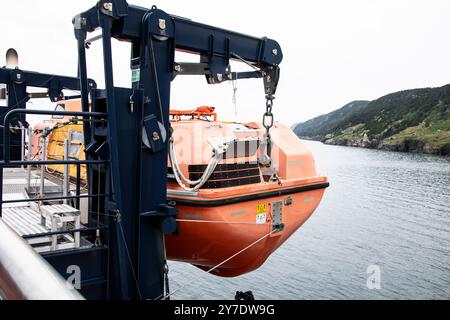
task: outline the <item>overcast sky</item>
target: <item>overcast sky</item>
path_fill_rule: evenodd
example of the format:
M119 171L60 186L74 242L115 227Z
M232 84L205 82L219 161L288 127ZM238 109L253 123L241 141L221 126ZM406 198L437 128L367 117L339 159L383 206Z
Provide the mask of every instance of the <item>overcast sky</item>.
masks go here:
M282 74L274 109L277 120L290 124L303 121L331 111L353 100L360 99L370 100L398 90L421 87L439 86L450 83L450 0L374 0L246 1L238 0L216 1L192 1L180 0L168 1L130 0L129 3L149 7L153 4L169 13L187 17L193 20L261 37L267 36L280 42L285 57L281 65ZM74 15L94 5L94 0L16 0L2 2L0 12L0 54L3 55L7 48L13 47L19 51L21 69L65 75L76 75L77 65L76 45L71 20ZM205 105L216 106L222 120L235 120L232 100L232 86L227 83L210 87L202 77L179 77L173 84L172 107L182 109ZM242 80L238 82L237 107L239 120L259 120L264 110L264 94L261 80ZM131 76L129 70L129 48L127 44L114 44L115 77L116 85L129 87ZM89 76L103 86L100 43L96 43L89 52Z

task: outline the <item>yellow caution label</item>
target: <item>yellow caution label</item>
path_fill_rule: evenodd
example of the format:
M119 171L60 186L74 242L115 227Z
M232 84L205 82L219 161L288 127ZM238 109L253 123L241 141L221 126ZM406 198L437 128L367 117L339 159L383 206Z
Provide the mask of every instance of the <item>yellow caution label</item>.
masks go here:
M259 214L268 212L267 211L267 207L266 204L258 204L257 208L257 212L255 213Z

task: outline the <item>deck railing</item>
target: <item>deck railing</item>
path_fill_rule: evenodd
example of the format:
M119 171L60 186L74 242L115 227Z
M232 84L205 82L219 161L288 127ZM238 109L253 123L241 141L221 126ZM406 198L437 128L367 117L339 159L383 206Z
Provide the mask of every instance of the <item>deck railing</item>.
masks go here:
M38 201L49 201L75 199L75 207L79 209L81 197L82 198L104 197L104 195L91 195L81 196L81 165L100 165L109 163L109 160L36 160L10 160L10 123L14 115L20 114L62 116L71 116L85 118L106 118L108 114L100 112L89 112L67 111L42 110L13 109L6 114L4 118L3 129L3 154L4 158L0 162L0 218L2 215L2 208L4 203ZM68 196L52 197L48 198L42 197L34 199L24 199L5 201L3 199L3 169L7 167L34 166L57 165L76 165L76 196Z
M35 202L74 200L76 209L80 209L80 199L106 196L102 194L81 194L81 165L107 165L110 160L22 160L10 160L10 129L13 116L18 114L51 115L80 117L85 121L95 118L107 119L107 114L98 112L82 112L14 109L5 114L3 126L3 155L4 159L0 159L0 298L13 299L54 299L63 300L68 299L72 300L85 299L75 290L71 290L62 276L29 245L25 240L47 236L62 235L70 233L90 233L107 228L100 224L93 228L83 228L70 230L52 231L44 233L24 235L21 237L2 220L2 212L3 204ZM76 186L75 195L47 196L38 195L34 198L3 200L3 174L4 168L9 168L31 166L44 166L47 165L76 165Z

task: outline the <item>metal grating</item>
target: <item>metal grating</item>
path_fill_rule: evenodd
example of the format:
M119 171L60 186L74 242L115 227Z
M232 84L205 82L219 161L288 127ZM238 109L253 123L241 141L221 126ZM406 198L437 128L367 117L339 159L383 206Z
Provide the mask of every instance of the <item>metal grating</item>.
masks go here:
M51 219L47 219L45 228L41 223L41 217L40 213L28 207L14 207L12 208L4 208L2 212L2 220L20 236L35 235L44 234L51 231ZM74 233L75 237L69 234L45 236L40 236L35 238L25 239L37 252L45 252L76 248L80 247L81 240L79 231ZM66 205L67 208L59 208L59 211L64 210L70 211L70 215L75 214L74 209ZM52 209L46 208L49 210L54 211ZM63 206L56 206L59 207L65 207Z
M17 207L15 208L4 208L2 212L2 219L14 230L21 236L28 235L44 233L48 232L48 229L41 225L40 214L29 207Z

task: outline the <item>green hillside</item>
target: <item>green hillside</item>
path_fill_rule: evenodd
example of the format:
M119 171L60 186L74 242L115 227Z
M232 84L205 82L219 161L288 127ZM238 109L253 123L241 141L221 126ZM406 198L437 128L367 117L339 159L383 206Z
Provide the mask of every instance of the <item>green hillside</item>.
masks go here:
M431 88L408 90L387 95L371 102L363 101L355 101L333 112L296 125L294 130L299 137L323 141L329 144L385 149L395 151L420 152L446 155L450 155L450 84L439 88Z
M353 101L343 107L328 114L320 116L306 122L295 125L294 132L298 135L302 137L307 137L314 140L322 140L325 135L333 129L338 126L343 122L350 120L353 115L367 106L371 101Z

